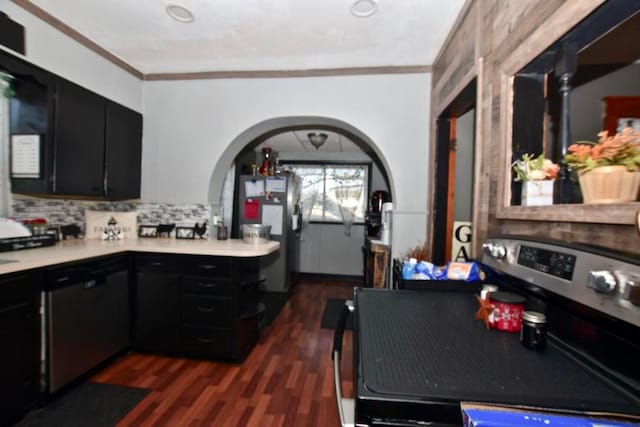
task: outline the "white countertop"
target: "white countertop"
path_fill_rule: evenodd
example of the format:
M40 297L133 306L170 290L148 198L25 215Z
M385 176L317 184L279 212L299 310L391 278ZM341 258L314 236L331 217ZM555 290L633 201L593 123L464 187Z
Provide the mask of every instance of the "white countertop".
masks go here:
M16 261L0 265L0 274L3 274L91 258L100 256L111 255L128 251L220 256L245 257L263 256L279 250L280 243L276 241L271 241L265 244L255 245L247 244L239 239L230 239L222 241L201 239L187 240L168 238L142 238L117 241L85 240L80 239L62 241L53 246L49 247L0 253L0 259Z

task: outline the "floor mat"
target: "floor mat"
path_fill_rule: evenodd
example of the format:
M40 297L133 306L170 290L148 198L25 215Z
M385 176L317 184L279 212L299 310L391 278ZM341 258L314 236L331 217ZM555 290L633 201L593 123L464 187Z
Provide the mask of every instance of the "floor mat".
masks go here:
M343 307L346 300L344 299L335 299L331 298L327 300L320 325L321 329L335 329L341 313ZM353 315L351 313L347 319L346 326L345 330L353 330Z
M41 408L32 410L16 426L50 426L83 427L87 426L98 427L112 427L146 397L150 390L102 383L85 382L80 384Z

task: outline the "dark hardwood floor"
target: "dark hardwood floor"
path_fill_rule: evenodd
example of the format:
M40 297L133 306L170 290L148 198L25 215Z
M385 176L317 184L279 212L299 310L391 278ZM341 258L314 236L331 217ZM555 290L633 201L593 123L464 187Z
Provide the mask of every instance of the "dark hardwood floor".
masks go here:
M294 285L289 300L276 320L264 330L258 344L242 364L231 364L189 359L163 357L137 353L124 356L93 377L92 381L147 388L153 391L120 422L117 426L147 426L156 425L179 426L338 426L339 420L336 405L331 354L333 330L319 329L325 301L329 298L351 298L354 283L332 280L306 279ZM342 368L344 393L347 397L353 394L352 380L353 376L351 332L347 331L344 340Z

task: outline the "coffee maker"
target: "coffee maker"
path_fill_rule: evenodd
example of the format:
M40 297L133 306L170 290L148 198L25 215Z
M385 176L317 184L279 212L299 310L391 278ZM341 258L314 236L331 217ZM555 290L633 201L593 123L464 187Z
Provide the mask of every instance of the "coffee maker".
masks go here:
M372 237L379 237L382 228L383 222L382 214L383 210L383 204L391 201L390 195L387 191L377 190L371 194L369 202L369 208L365 216L365 223L367 231L367 236Z

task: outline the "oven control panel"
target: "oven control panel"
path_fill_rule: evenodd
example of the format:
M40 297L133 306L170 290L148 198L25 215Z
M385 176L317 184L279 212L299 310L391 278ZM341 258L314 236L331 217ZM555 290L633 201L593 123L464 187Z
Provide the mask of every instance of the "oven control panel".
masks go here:
M576 256L560 252L543 249L523 244L520 247L517 260L518 264L567 280L572 280L576 260Z
M537 240L526 238L493 238L486 241L483 246L483 263L497 270L615 317L640 327L640 257L632 255L625 255L585 245L573 245L563 242L556 242L541 238Z

